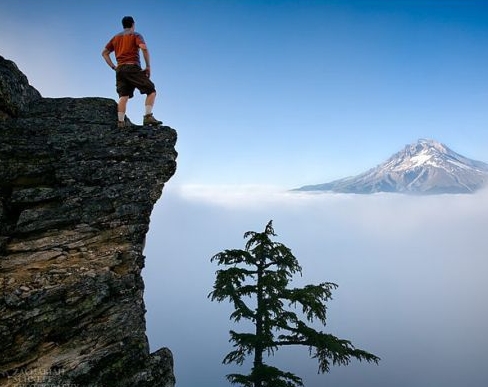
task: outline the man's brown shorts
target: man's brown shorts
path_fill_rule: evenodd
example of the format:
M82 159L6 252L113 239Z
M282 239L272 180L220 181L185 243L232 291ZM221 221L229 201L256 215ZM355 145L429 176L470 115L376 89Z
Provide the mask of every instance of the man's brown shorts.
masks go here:
M150 94L155 91L155 85L147 76L140 66L134 64L118 65L116 72L116 89L119 97L128 96L132 98L134 94L134 90L137 88L141 94Z

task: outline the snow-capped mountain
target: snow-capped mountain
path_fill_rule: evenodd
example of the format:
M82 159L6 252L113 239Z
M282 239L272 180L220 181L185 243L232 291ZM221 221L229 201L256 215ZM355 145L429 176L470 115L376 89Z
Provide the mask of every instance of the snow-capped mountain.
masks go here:
M338 180L323 184L303 186L295 191L323 191L366 194L378 192L392 192L418 194L465 193L471 193L488 184L488 164L467 158L453 151L443 144L433 140L421 139L415 143L408 145L401 151L395 154L385 162L359 175Z

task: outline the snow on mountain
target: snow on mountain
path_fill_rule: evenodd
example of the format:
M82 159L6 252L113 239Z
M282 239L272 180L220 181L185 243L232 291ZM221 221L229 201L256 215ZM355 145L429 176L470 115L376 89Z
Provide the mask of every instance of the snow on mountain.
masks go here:
M408 145L402 150L392 156L383 163L357 176L345 178L322 184L304 186L294 191L321 191L368 194L378 192L391 192L419 194L466 193L472 193L488 184L488 164L467 158L453 151L443 144L429 139L420 139L415 143Z

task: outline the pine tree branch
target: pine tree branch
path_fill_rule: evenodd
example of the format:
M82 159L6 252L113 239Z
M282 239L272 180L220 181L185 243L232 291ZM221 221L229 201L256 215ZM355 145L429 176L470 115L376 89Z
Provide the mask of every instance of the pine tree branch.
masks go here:
M254 325L255 333L238 333L230 330L230 340L233 344L234 350L228 353L223 360L224 364L233 363L242 365L248 356L254 354L253 369L249 375L231 374L226 377L233 384L239 384L245 387L265 386L282 387L298 387L303 386L301 379L292 374L264 364L263 353L267 352L269 356L282 347L297 345L307 346L311 357L317 359L319 364L319 372L328 372L331 365L347 365L353 359L375 363L379 363L380 357L354 347L351 342L311 328L306 323L318 320L325 325L326 321L327 302L332 299L332 291L338 287L335 283L325 282L315 285L308 285L302 288L288 288L289 283L294 274L302 274L301 267L289 248L282 244L271 241L270 237L276 236L270 220L263 233L249 231L244 234L246 241L244 250L226 250L213 256L211 260L228 267L217 271L213 289L208 296L211 300L220 302L227 300L235 306L230 318L237 322L243 319L251 320ZM299 309L305 318L305 322L291 309ZM256 304L251 307L245 301L251 301Z

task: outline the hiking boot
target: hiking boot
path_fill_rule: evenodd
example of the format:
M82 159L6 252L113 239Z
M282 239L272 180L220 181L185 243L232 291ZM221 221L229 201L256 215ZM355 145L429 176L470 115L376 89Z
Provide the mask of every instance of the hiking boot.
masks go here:
M117 121L117 127L120 129L129 128L133 126L132 122L131 122L127 116L126 116L124 120L125 121Z
M150 114L144 115L143 121L143 125L146 126L157 126L162 125L162 121L160 121L154 118L153 114L152 113Z

